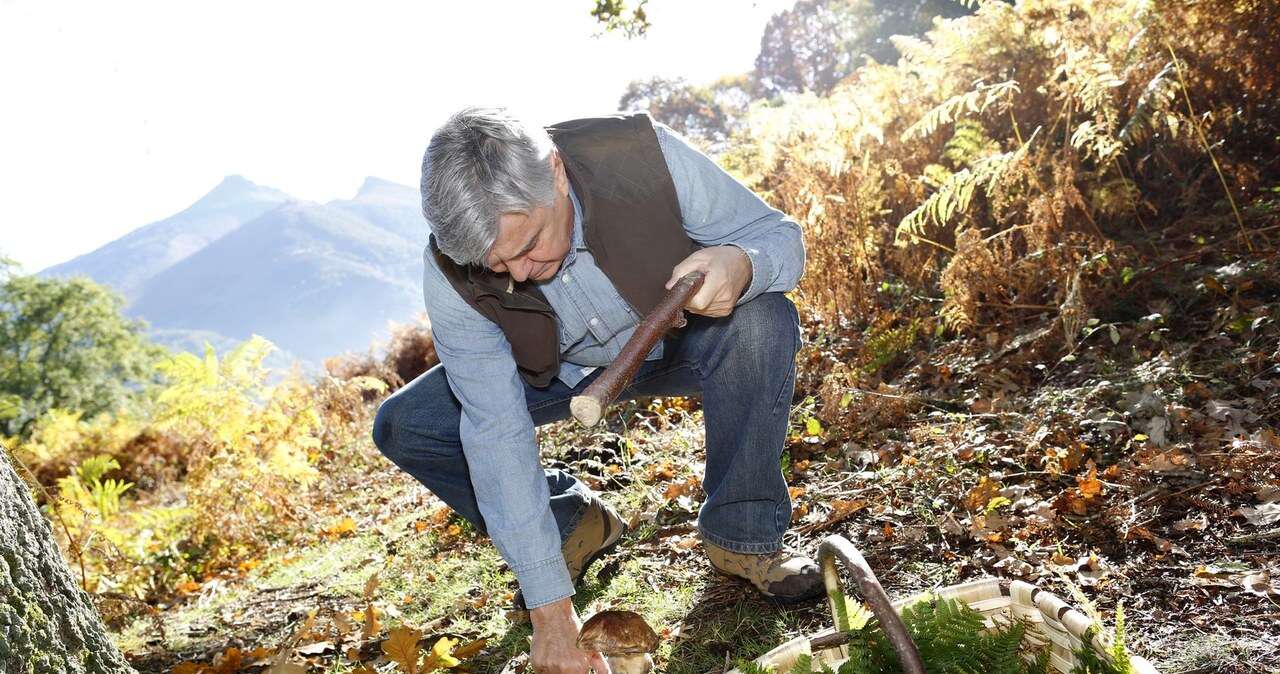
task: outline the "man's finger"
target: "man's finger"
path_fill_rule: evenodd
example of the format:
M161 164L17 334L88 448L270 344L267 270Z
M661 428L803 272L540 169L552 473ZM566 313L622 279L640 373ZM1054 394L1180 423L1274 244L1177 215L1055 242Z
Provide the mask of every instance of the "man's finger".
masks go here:
M591 662L591 665L596 673L597 674L612 674L612 673L607 663L602 655L598 652L593 655Z

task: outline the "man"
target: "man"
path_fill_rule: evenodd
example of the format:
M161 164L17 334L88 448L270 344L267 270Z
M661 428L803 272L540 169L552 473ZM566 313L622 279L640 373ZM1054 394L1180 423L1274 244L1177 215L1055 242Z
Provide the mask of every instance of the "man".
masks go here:
M381 451L489 537L515 574L533 626L532 665L540 673L608 672L599 654L578 651L574 643L580 624L570 597L590 563L616 545L625 529L622 519L587 487L564 471L541 469L534 427L569 417L569 404L618 354L640 320L680 277L695 270L705 272L705 283L689 304L689 325L656 345L622 397L701 393L706 427L705 499L697 523L710 564L719 571L746 579L767 597L790 602L821 594L821 578L813 561L781 547L792 508L779 461L787 427L800 335L795 306L782 294L795 286L804 267L804 249L799 228L668 128L641 114L582 119L542 128L521 121L502 109L467 108L457 113L433 134L424 157L422 183L423 209L432 233L425 254L424 296L440 363L388 398L378 411L372 435Z

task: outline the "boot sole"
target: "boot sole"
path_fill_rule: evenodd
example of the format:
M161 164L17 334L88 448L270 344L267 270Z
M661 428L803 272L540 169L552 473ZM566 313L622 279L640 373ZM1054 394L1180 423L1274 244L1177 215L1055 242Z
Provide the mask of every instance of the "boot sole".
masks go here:
M750 580L724 572L712 566L713 571L716 576L737 581L751 588L761 599L770 604L780 606L789 606L814 600L825 596L825 588L820 585L810 594L791 597L769 594L755 586Z

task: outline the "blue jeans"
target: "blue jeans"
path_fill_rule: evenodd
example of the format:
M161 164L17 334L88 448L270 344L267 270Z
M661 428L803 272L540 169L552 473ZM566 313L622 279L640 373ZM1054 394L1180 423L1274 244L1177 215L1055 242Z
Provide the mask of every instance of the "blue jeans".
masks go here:
M697 519L702 538L723 548L742 553L765 553L777 550L790 522L792 504L780 466L795 378L795 355L801 343L796 307L781 293L769 292L739 306L730 316L717 318L688 314L688 325L665 340L663 359L645 362L619 398L701 394L706 436L706 468L702 484L706 496ZM379 408L372 433L376 445L392 462L413 476L483 534L486 529L476 501L459 435L460 404L451 392L443 366L435 366L386 399ZM573 530L588 504L591 492L582 482L560 469L546 469L551 506L562 540ZM557 379L544 389L525 385L526 403L535 424L540 425L568 418L570 398L581 393L603 370L597 370L572 389Z

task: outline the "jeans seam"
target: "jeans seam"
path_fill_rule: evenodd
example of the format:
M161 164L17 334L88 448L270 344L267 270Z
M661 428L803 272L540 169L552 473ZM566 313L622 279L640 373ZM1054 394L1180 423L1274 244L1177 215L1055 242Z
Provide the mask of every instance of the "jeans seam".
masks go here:
M718 547L734 552L744 554L765 554L781 550L782 538L772 542L754 542L736 541L718 536L708 531L699 524L698 529L700 537Z

